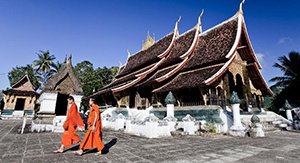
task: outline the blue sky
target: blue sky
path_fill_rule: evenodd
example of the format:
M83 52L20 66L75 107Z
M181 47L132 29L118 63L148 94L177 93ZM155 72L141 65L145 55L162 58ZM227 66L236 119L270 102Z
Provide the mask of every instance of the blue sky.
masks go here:
M0 90L10 86L6 75L13 67L25 65L37 58L36 53L40 50L49 50L51 54L56 56L58 60L62 61L67 54L73 54L73 64L86 60L91 61L95 67L119 65L119 61L125 64L127 56L127 48L132 54L141 49L142 40L145 40L148 31L158 39L169 33L173 28L175 22L180 15L182 17L179 28L181 34L195 25L199 14L203 8L206 10L202 19L203 29L208 29L232 16L237 12L240 1L236 0L119 0L42 0L0 0ZM262 62L263 68L263 74L266 80L282 73L272 66L279 56L288 54L291 50L300 51L300 45L300 1L296 0L246 0L244 7L244 15L249 34L255 51Z

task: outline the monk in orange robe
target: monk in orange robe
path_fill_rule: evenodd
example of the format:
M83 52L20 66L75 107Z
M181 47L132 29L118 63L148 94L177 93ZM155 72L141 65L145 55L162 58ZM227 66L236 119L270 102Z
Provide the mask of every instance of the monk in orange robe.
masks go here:
M64 131L62 138L62 142L61 147L57 150L53 152L58 153L63 153L64 151L64 147L69 147L74 144L80 142L80 140L76 132L77 129L84 129L84 124L80 115L78 111L77 105L75 104L74 99L72 96L69 96L67 100L70 107L68 111L66 120L63 125Z
M92 97L89 101L90 107L90 111L88 119L88 124L89 128L85 135L85 136L82 142L81 143L80 148L79 150L75 152L75 154L80 155L82 155L84 150L88 149L92 149L97 148L98 152L97 151L96 155L100 155L102 150L104 147L104 145L102 141L102 126L100 112L98 105L95 104L95 101Z

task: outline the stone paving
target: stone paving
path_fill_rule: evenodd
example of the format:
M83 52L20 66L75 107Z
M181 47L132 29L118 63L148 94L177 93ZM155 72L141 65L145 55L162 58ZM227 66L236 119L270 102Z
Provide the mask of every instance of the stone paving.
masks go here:
M128 135L121 132L109 131L104 131L104 140L107 148L103 155L97 156L91 151L82 156L75 156L72 152L78 146L61 154L55 154L51 152L60 146L61 134L55 133L36 133L16 134L21 125L21 121L7 120L0 120L0 162L7 163L19 162L24 163L63 162L67 163L86 162L133 162L137 163L152 162L179 162L209 162L213 163L234 162L257 163L266 162L264 163L283 162L300 162L300 133L288 132L283 131L267 134L267 137L254 139L250 138L236 138L221 136L213 138L209 137L191 136L155 139L149 139ZM82 131L79 135L82 139L84 135Z

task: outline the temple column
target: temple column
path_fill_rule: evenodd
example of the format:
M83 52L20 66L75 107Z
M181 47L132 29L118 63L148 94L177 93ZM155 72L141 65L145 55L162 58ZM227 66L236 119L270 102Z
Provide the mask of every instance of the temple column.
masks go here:
M120 108L120 102L122 101L118 100L118 99L114 94L113 96L117 103L117 107Z
M204 101L204 105L207 105L207 94L204 94L203 97Z
M223 79L223 88L225 101L225 105L229 104L228 103L228 99L230 98L230 94L229 81L229 77L227 72Z
M210 87L208 91L209 95L209 99L210 105L212 105L212 101L211 94L212 96L211 91L211 90Z

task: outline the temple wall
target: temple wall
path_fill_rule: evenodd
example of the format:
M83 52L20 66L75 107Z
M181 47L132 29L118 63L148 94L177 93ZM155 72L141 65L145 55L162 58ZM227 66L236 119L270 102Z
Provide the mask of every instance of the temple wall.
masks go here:
M49 113L55 113L55 109L57 96L57 93L49 93L43 92L45 93L42 93L39 99L40 107L40 111L38 112Z
M256 94L257 95L262 96L262 92L258 89L255 88L251 80L249 80L250 89L250 93L252 94Z
M242 59L238 53L239 52L236 52L236 56L234 60L230 66L229 69L229 71L233 74L235 82L236 82L236 78L235 78L237 74L240 74L242 77L243 83L245 83L245 80L243 76L245 68L246 68L247 62L242 60Z
M72 95L69 95L74 97L74 102L76 103L78 110L79 112L80 110L80 108L81 104L80 106L82 98L84 96L80 95L70 94Z
M7 95L4 97L5 103L4 109L13 110L15 109L15 106L18 98L22 98L26 100L25 101L24 110L34 110L34 109L36 102L36 97L34 96L23 96L15 95L17 96L13 95Z
M120 108L121 107L125 107L129 106L129 96L125 96L123 97L117 101Z

